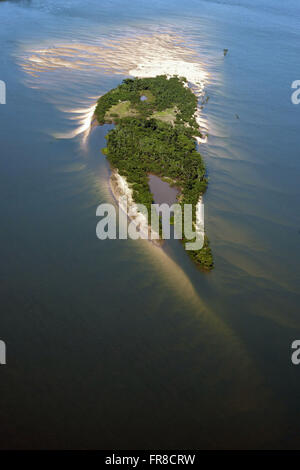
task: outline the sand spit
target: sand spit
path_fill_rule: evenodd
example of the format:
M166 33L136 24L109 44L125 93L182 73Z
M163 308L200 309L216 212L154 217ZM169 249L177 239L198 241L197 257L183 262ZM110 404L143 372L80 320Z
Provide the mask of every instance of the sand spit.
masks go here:
M62 133L57 132L52 134L54 138L61 139L72 139L78 135L82 134L83 143L85 143L89 135L92 128L97 125L97 121L95 117L95 110L97 104L93 103L92 105L86 108L76 108L72 109L60 108L63 113L67 113L69 115L69 119L78 123L76 128L68 132Z
M140 233L142 239L147 239L152 242L155 246L159 247L163 244L163 240L159 239L159 235L154 231L148 223L147 219L143 213L139 212L138 207L133 198L133 191L127 181L125 177L120 175L117 169L113 169L110 179L110 186L114 197L118 203L120 210L122 210L134 224L136 228Z

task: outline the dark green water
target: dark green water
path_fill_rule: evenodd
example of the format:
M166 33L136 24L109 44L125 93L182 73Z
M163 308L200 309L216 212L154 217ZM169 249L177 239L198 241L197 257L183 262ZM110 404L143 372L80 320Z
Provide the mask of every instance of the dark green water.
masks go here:
M299 78L300 7L296 0L284 4L270 0L192 1L183 7L180 1L149 2L39 1L0 3L0 77L7 85L7 105L0 105L0 195L1 299L0 338L7 343L7 366L0 366L0 448L109 448L113 449L166 448L299 448L299 427L300 367L291 365L291 341L300 338L299 299L300 190L299 135L300 106L291 105L291 83ZM113 39L125 45L128 37L169 31L184 37L194 48L208 77L205 89L210 98L202 113L210 138L201 147L211 181L205 199L206 227L215 257L216 269L206 276L192 265L178 241L170 241L164 254L144 241L99 241L96 237L96 207L102 202L113 202L107 182L109 170L100 149L105 146L106 127L94 128L84 145L80 134L72 139L58 139L53 136L77 129L76 110L92 105L97 97L118 84L125 77L90 66L72 69L61 64L35 75L28 75L29 51L79 43L91 47ZM223 58L223 47L230 50Z

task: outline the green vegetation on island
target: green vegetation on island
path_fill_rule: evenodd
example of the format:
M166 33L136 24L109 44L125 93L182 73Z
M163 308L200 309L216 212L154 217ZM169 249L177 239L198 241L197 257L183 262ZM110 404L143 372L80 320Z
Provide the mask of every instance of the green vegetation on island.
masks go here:
M196 204L207 188L207 182L205 166L202 158L196 148L194 136L201 136L194 115L197 108L197 98L188 87L185 78L173 77L169 79L165 76L158 76L154 78L132 79L125 79L121 85L102 96L98 102L95 112L99 124L116 123L115 127L107 135L107 147L104 152L112 166L118 169L120 175L124 176L133 189L133 196L136 203L145 204L150 214L150 207L153 201L148 182L149 173L172 180L181 191L180 204L193 204L193 220L196 221ZM213 269L213 262L212 253L206 236L202 250L187 250L188 255L203 269L208 270Z

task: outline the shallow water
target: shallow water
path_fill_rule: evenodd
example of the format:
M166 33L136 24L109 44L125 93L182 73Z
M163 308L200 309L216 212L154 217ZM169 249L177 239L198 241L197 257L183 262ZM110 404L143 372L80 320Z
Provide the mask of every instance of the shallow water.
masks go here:
M0 423L2 448L299 448L299 417L300 369L290 363L290 342L300 337L299 302L299 194L299 107L291 104L291 82L300 78L298 54L300 7L296 0L284 3L265 0L191 1L183 7L180 1L125 1L36 0L0 3L1 79L7 83L7 104L0 106L1 307L0 338L7 342L7 365L0 369ZM87 133L96 98L118 84L131 71L140 72L139 66L161 73L167 65L175 72L185 70L199 95L203 91L210 97L201 115L202 129L210 136L200 148L208 167L209 187L205 197L206 228L215 257L216 269L206 276L192 265L179 241L171 240L163 252L145 241L115 240L100 242L95 236L97 206L102 202L113 202L108 183L109 167L100 151L105 145L106 127L98 127Z

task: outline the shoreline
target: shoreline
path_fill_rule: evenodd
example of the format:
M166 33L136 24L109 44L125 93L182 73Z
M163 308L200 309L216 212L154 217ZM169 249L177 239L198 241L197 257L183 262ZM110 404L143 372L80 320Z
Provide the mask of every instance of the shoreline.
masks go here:
M125 177L121 176L116 168L111 168L111 174L109 178L109 185L114 198L118 204L119 210L122 210L129 220L134 223L142 235L140 238L152 242L154 246L161 248L165 240L161 238L151 227L143 214L138 211L138 208L133 198L132 194L133 192L128 183ZM158 238L151 238L152 234Z

